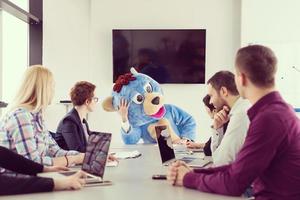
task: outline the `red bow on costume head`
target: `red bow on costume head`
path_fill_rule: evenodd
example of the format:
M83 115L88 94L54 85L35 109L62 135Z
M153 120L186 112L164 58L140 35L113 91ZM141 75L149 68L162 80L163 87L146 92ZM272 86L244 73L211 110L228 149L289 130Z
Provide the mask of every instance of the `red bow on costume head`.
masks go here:
M117 92L118 93L119 93L124 85L128 85L130 81L136 80L136 79L133 75L132 73L127 73L123 75L121 75L119 76L116 81L113 87L113 91Z

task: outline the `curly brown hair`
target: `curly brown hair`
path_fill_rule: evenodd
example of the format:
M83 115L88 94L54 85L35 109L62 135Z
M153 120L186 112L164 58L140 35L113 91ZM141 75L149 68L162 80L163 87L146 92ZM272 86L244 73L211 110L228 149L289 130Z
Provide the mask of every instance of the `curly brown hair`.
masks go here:
M70 94L71 100L74 106L80 106L84 104L86 100L92 100L96 86L93 84L89 82L85 81L79 81L81 82L77 82L74 87L72 87Z
M136 79L133 75L132 73L125 73L127 74L120 75L117 79L113 87L113 91L117 92L118 93L119 93L124 85L128 85L130 82L131 81L136 80Z

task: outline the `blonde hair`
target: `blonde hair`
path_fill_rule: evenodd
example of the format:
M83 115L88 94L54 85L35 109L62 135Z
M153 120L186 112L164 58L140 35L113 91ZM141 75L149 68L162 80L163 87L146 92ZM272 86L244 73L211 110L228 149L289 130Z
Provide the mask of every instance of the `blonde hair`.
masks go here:
M13 103L12 109L23 107L30 108L32 112L37 112L45 110L47 106L51 103L54 91L53 90L54 80L52 72L46 68L40 65L29 66L25 72L24 76Z

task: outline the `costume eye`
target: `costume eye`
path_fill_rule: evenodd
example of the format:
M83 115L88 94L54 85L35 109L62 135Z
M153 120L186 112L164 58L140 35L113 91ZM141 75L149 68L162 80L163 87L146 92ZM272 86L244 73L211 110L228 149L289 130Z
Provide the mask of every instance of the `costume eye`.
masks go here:
M142 104L144 100L144 96L138 93L132 98L132 101L136 103L137 104Z
M145 84L144 89L147 93L152 93L153 90L151 85L152 84L149 83Z

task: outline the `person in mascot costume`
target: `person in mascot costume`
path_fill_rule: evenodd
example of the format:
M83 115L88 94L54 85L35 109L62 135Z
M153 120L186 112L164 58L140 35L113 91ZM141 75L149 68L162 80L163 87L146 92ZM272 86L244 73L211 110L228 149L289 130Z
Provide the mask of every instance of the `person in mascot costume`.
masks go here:
M181 143L188 140L194 140L196 135L196 124L194 118L189 114L176 106L169 104L164 104L164 98L162 89L158 82L157 82L145 74L139 73L133 68L130 69L131 73L124 74L119 76L113 87L112 95L104 100L102 106L105 111L116 112L125 107L126 115L122 117L121 132L122 138L125 144L137 144L141 138L144 143L156 143L156 137L155 126L162 125L166 126L168 132L171 136L173 143Z

